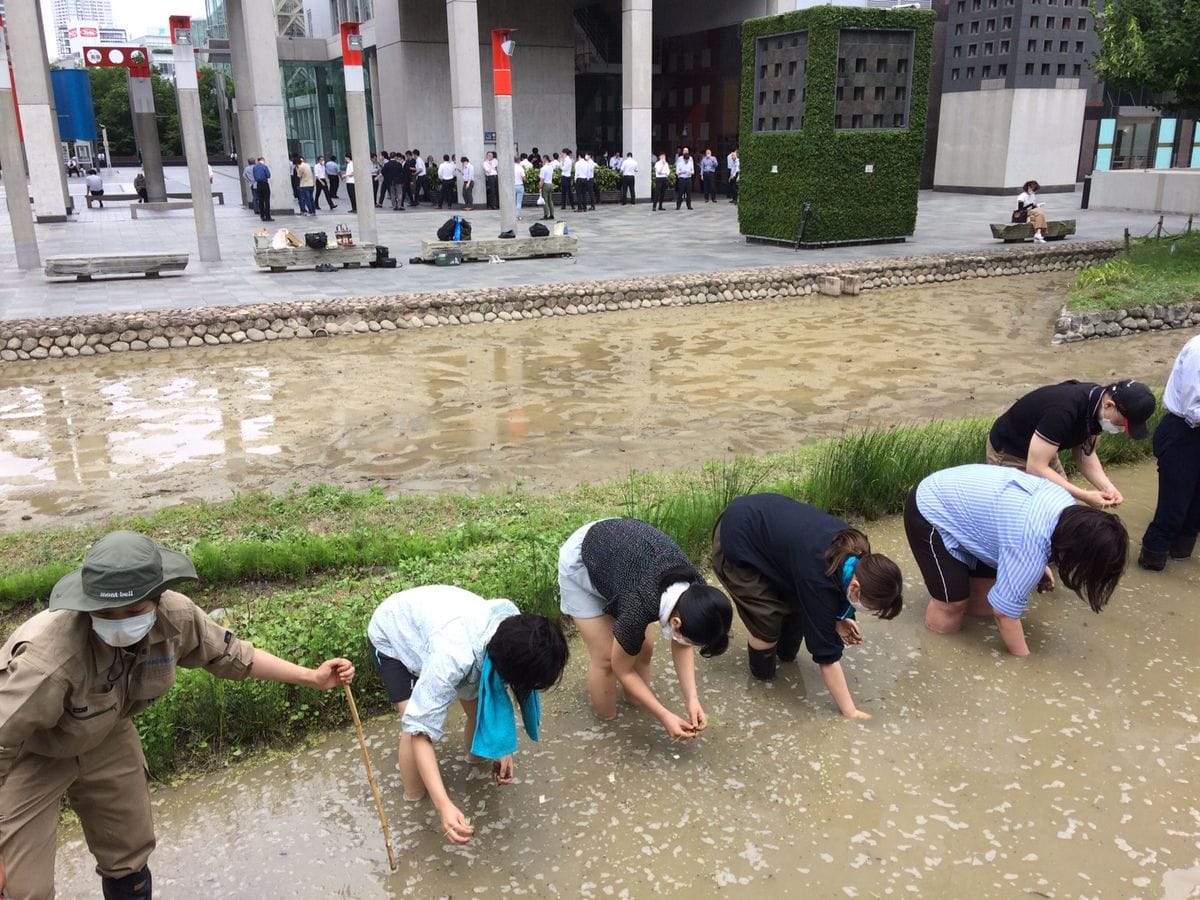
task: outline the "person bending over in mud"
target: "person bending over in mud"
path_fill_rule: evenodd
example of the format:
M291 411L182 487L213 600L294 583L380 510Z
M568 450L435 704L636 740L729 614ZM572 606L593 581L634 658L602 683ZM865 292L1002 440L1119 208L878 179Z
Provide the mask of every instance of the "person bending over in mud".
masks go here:
M888 621L901 613L903 583L899 567L889 557L873 552L865 534L824 511L779 494L764 493L739 497L726 508L714 526L712 558L714 571L729 592L748 631L749 670L757 679L770 680L775 677L777 660L793 662L803 641L820 669L824 683L842 715L865 720L872 716L856 707L840 663L845 645L863 642L854 612L863 610Z
M924 479L909 495L903 516L908 541L932 598L925 615L928 629L943 634L959 632L965 614L979 616L994 615L1004 647L1015 656L1027 656L1029 651L1020 619L1032 591L1044 592L1054 589L1054 578L1048 564L1057 565L1063 584L1088 602L1097 614L1110 599L1126 566L1128 531L1117 515L1077 504L1064 487L1017 470L985 465L965 465L936 472Z
M547 690L559 681L568 660L568 646L561 627L546 617L522 613L507 599L488 600L456 586L435 585L412 588L389 596L374 611L367 630L372 655L389 696L402 720L397 759L406 799L414 802L428 795L440 817L445 836L454 844L466 844L475 831L459 808L448 798L433 745L443 737L448 709L458 698L466 715L464 742L471 763L491 762L494 780L501 785L514 781L513 754L518 746L514 712L507 690L511 689L519 704L525 730L533 740L538 740L541 714L539 691Z
M693 649L699 646L702 657L718 656L727 649L733 611L726 595L710 586L671 538L649 524L633 518L611 518L589 523L576 530L560 548L558 567L561 611L573 617L589 651L587 682L593 710L605 720L616 716L616 685L619 681L627 699L657 718L672 738L692 738L707 726L707 716L698 697ZM670 642L673 663L684 700L685 716L676 715L659 701L650 686L655 627L659 627Z

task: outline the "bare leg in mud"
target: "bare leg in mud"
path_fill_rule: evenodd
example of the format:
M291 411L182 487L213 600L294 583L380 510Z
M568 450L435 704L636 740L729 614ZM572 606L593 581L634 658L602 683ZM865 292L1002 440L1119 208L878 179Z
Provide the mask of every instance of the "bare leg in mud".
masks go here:
M635 665L635 671L648 686L651 682L651 671L656 625L651 624L646 631L641 650L638 655Z
M931 598L926 610L925 623L928 630L941 634L953 634L959 632L970 600L952 601L944 601L937 598Z
M995 583L995 578L970 578L970 595L967 602L967 615L978 618L989 618L993 616L994 610L986 597Z
M613 642L612 627L614 620L611 616L603 615L587 618L575 618L575 623L589 652L589 659L586 679L589 696L595 714L601 719L610 720L616 717L616 679L612 669L611 650Z
M425 797L426 789L418 770L413 749L413 735L402 732L398 745L398 767L404 789L404 796L407 801L417 801ZM408 700L395 704L398 715L402 719Z

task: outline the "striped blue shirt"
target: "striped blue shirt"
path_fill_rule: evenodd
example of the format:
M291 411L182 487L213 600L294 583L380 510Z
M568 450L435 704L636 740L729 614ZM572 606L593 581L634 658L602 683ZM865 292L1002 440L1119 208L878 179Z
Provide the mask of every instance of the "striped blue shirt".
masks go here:
M935 527L952 556L970 567L980 561L997 569L997 579L987 597L995 612L1018 619L1026 609L1028 597L1042 578L1051 552L1051 539L1062 511L1076 504L1068 491L1049 481L1012 468L983 465L966 465L937 472L924 479L917 488L916 501L919 512Z

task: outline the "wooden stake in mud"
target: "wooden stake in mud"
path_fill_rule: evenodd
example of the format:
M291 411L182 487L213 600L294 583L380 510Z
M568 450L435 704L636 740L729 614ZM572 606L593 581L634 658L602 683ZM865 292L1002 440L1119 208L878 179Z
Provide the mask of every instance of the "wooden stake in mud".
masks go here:
M342 684L356 730L368 779L383 832L389 865L392 872L398 868L394 857L391 845L389 829L379 789L376 782L370 760L364 732L351 689L348 684Z

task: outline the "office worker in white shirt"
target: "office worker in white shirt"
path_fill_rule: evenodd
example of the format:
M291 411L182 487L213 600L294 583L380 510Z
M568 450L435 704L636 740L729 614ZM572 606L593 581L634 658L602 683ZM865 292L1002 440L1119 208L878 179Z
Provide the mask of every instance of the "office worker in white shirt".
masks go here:
M633 156L632 152L628 152L625 159L621 164L620 170L621 176L621 185L620 202L623 206L626 202L625 197L628 192L629 204L636 204L635 189L635 177L638 172L638 165Z
M689 211L693 208L691 204L691 190L695 169L695 164L691 158L689 150L685 147L676 165L676 209L679 210L685 201Z
M670 166L667 161L665 153L660 153L654 166L655 186L651 211L664 209L665 194L668 186L670 173Z

